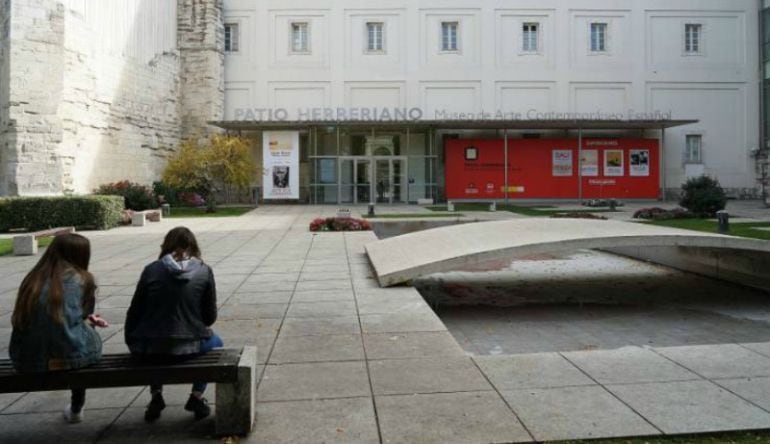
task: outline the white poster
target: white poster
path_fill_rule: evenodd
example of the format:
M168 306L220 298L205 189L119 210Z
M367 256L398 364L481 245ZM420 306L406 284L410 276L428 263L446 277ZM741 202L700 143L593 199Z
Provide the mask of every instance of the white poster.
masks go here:
M552 150L552 175L555 177L573 176L572 165L572 150Z
M581 172L582 176L587 177L595 177L599 175L598 150L582 150L581 167Z
M649 150L645 149L632 149L630 152L630 176L650 176L650 159Z
M299 132L263 132L263 166L264 170L263 183L263 196L264 200L275 199L299 199Z
M604 150L604 176L608 177L619 176L624 176L624 167L623 150Z

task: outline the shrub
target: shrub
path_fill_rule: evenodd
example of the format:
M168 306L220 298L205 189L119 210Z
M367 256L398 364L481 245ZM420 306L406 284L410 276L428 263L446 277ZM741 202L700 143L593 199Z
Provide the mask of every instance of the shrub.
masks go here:
M203 194L209 211L213 212L216 207L216 194L221 191L232 188L244 188L249 186L255 175L256 168L250 153L249 144L243 139L238 137L213 134L206 145L200 146L194 138L183 143L180 148L170 159L163 176L164 182L171 186L189 190L194 190Z
M182 191L161 181L157 181L153 183L153 195L159 204L167 203L173 207L180 205L180 200L179 196Z
M309 228L311 232L326 231L367 231L372 230L372 226L370 222L365 220L347 217L343 218L337 217L331 217L327 218L315 218L310 224Z
M121 219L121 214L124 208L124 198L117 196L74 196L70 197L20 197L0 199L0 231L4 232L14 229L24 229L32 231L64 226L73 226L77 228L108 229L117 226Z
M197 208L202 206L206 204L206 200L199 194L194 192L182 192L179 196L180 203L187 206Z
M682 192L679 204L694 214L699 217L714 217L716 212L724 209L727 202L727 198L724 191L716 179L703 175L703 176L688 179L686 183L682 185Z
M101 195L112 195L123 196L125 201L125 208L135 211L143 211L148 209L157 208L158 204L150 188L143 185L126 180L102 185L94 191L94 194Z

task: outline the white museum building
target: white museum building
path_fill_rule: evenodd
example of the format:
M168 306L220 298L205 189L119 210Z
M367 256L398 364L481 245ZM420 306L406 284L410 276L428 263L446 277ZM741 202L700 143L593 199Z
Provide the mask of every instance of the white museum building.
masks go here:
M759 198L766 173L763 103L763 48L770 39L762 29L763 0L154 0L103 0L10 0L3 11L7 29L2 41L1 111L3 152L0 162L0 195L85 192L106 181L133 178L149 183L159 177L163 161L181 138L221 129L250 138L264 178L254 177L263 197L312 203L402 203L432 200L573 199L600 197L652 199L675 195L686 178L707 174L716 177L734 198ZM48 54L44 68L34 51ZM55 37L41 44L40 34Z

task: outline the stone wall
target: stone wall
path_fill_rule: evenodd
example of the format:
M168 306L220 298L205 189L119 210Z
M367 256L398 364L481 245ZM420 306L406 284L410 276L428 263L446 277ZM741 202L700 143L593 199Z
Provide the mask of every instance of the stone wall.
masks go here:
M11 38L0 41L0 195L36 195L89 192L102 183L126 179L148 184L160 177L167 157L178 145L182 136L205 132L206 121L218 119L222 114L224 95L221 10L221 0L4 0L0 25L10 9Z
M216 129L207 125L208 121L223 120L225 103L224 48L223 0L178 0L178 46L181 58L180 73L181 90L180 103L180 111L183 137L203 136Z

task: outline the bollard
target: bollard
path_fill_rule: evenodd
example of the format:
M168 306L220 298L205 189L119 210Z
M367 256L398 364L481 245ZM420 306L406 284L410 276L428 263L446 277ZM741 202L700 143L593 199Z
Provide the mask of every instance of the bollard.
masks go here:
M609 209L611 212L615 212L617 203L615 199L610 199L609 204Z
M169 217L171 212L171 209L170 204L166 203L165 203L161 205L161 212L163 217Z
M718 232L722 234L729 233L729 214L726 210L721 210L716 213L718 224Z
M447 211L450 212L454 212L454 206L453 202L449 201L447 201Z
M375 215L375 205L371 203L368 206L368 216L370 217L374 217Z

